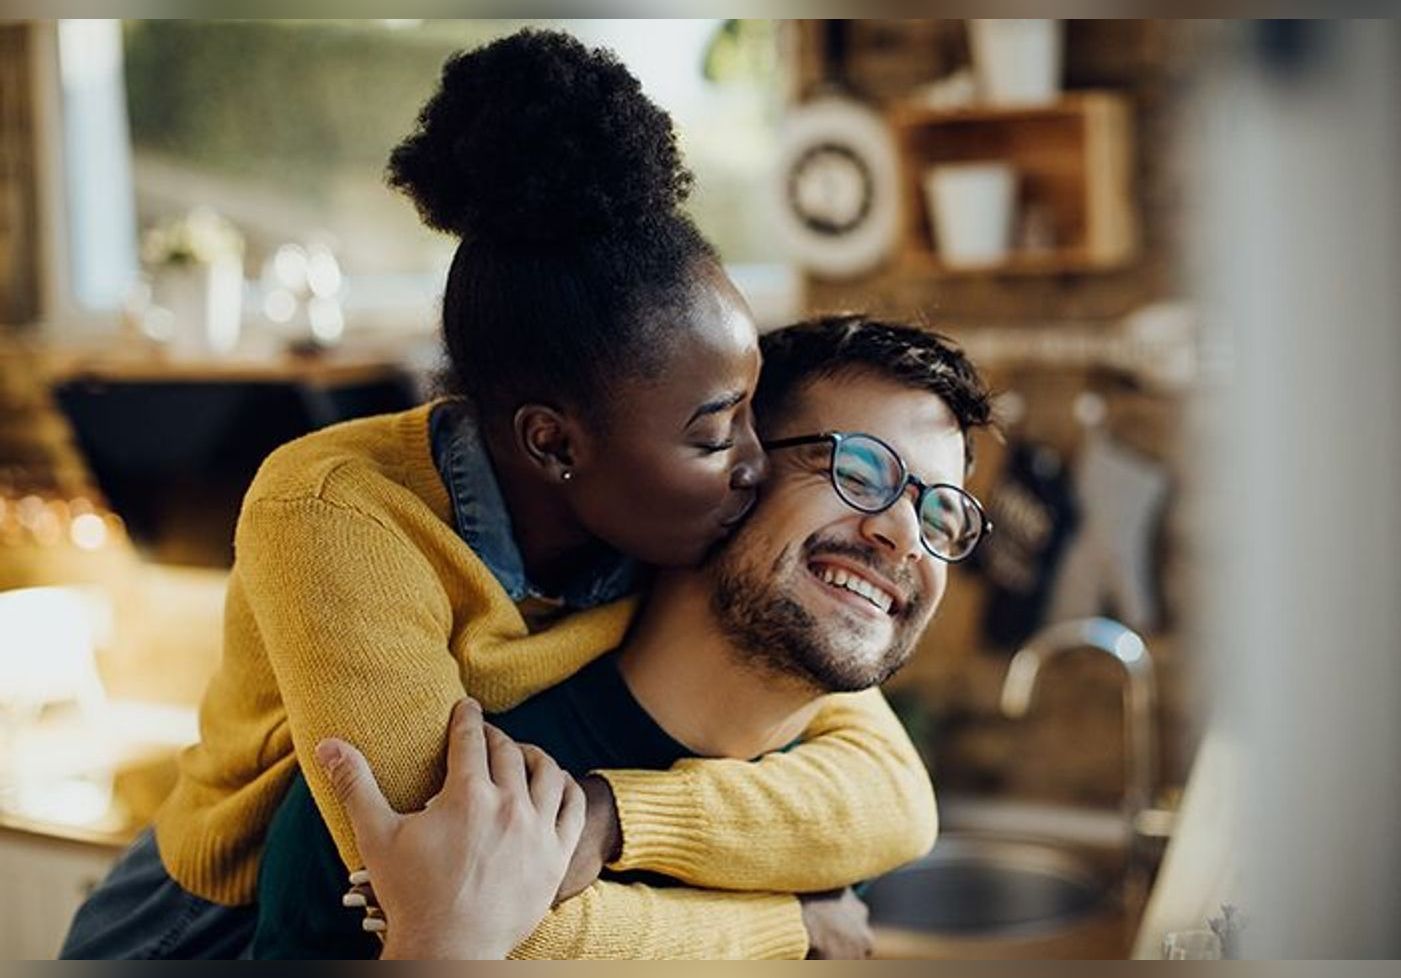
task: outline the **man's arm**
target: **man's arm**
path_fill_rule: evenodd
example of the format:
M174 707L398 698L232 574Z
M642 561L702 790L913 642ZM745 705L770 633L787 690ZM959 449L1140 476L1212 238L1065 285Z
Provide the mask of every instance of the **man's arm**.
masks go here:
M388 934L381 958L500 959L529 934L548 909L583 824L583 793L543 752L522 747L483 721L479 705L467 699L456 706L449 735L447 775L442 789L425 810L404 816L390 809L361 753L350 743L326 740L315 751L351 821L374 886L373 895L387 919ZM384 929L385 919L375 919L376 929Z
M879 875L929 852L937 832L937 810L929 775L908 736L878 689L829 696L797 746L786 752L772 752L756 762L722 759L686 759L666 771L610 770L598 772L612 787L622 834L621 852L609 867L620 870L643 869L663 873L695 886L715 889L808 892L837 888Z

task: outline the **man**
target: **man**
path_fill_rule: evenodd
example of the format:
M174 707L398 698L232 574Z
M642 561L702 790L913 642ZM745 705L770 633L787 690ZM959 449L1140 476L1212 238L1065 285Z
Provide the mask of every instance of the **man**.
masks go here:
M967 434L989 420L988 393L966 357L938 338L914 328L836 316L784 329L763 338L764 367L754 406L773 470L754 512L733 537L699 569L661 573L623 646L588 665L569 680L492 719L514 739L537 744L576 776L601 766L664 768L690 757L757 759L796 741L828 696L857 694L880 684L905 663L944 594L949 564L966 558L991 527L979 506L961 487L971 458ZM293 789L269 835L260 890L260 934L294 934L303 951L320 953L355 939L354 924L331 909L344 872L303 786L300 800ZM665 878L622 873L622 881L665 886ZM823 853L794 852L791 859L822 859ZM395 908L387 907L392 935Z
M355 747L338 740L323 741L315 751L351 821L368 869L360 871L357 892L393 909L395 924L380 953L382 959L501 959L536 927L557 894L584 823L584 791L540 750L518 744L484 721L478 703L465 698L454 707L449 727L447 773L442 788L421 811L405 816L396 814L380 792L364 758ZM383 917L368 918L383 932ZM371 872L379 889L368 888Z

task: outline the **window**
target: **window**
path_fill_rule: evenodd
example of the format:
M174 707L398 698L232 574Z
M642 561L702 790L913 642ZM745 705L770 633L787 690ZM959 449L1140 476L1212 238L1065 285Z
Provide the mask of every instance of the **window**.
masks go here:
M137 223L144 228L202 205L213 207L234 223L246 237L245 272L252 279L279 244L319 239L332 247L348 279L347 314L353 329L356 312L432 308L451 252L453 240L422 228L409 201L385 187L382 174L390 148L411 129L418 108L436 86L440 65L449 53L515 31L526 21L166 21L125 21L121 32ZM676 121L688 162L698 176L691 207L697 222L729 264L772 264L779 253L765 218L778 105L776 25L759 20L553 21L588 44L612 47L642 80L644 88ZM738 269L742 286L762 290L765 277L751 269Z
M48 217L62 228L54 237L67 245L63 254L55 254L51 273L62 280L56 300L62 306L54 311L66 316L89 311L106 311L119 307L130 288L137 269L136 229L130 192L131 164L125 116L122 103L122 41L116 22L103 20L65 20L57 23L54 61L43 65L61 95L61 132L56 134L62 148L62 210Z

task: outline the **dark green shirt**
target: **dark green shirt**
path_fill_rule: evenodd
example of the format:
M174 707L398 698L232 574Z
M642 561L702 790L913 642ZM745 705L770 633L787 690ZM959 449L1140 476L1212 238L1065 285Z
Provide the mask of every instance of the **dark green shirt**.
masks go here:
M361 929L363 910L342 908L341 897L348 888L347 873L300 771L270 824L260 867L258 890L258 921L252 949L253 958L337 959L378 957L380 941ZM636 768L662 770L693 753L663 731L632 696L618 670L616 653L603 656L560 684L542 692L514 708L488 718L517 741L538 745L576 777L601 768ZM606 874L609 878L671 885L674 881L650 873Z

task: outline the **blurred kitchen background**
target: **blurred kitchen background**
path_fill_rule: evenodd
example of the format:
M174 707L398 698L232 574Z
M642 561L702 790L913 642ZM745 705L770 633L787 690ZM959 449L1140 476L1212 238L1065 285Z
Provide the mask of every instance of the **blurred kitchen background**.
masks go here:
M878 954L895 957L1362 957L1400 954L1401 850L1391 814L1401 800L1398 500L1401 496L1401 276L1401 33L1394 22L617 20L551 22L618 52L676 121L697 184L692 209L767 329L815 312L852 308L919 322L959 339L998 389L1001 437L982 439L971 484L998 528L974 565L960 567L916 660L887 690L933 771L944 826L932 856L871 888ZM194 708L219 655L221 610L238 500L261 459L279 443L335 421L417 404L437 388L437 305L453 241L425 230L381 174L450 52L516 30L524 21L0 21L0 877L0 954L52 956L73 909L170 788L175 750L196 736Z

